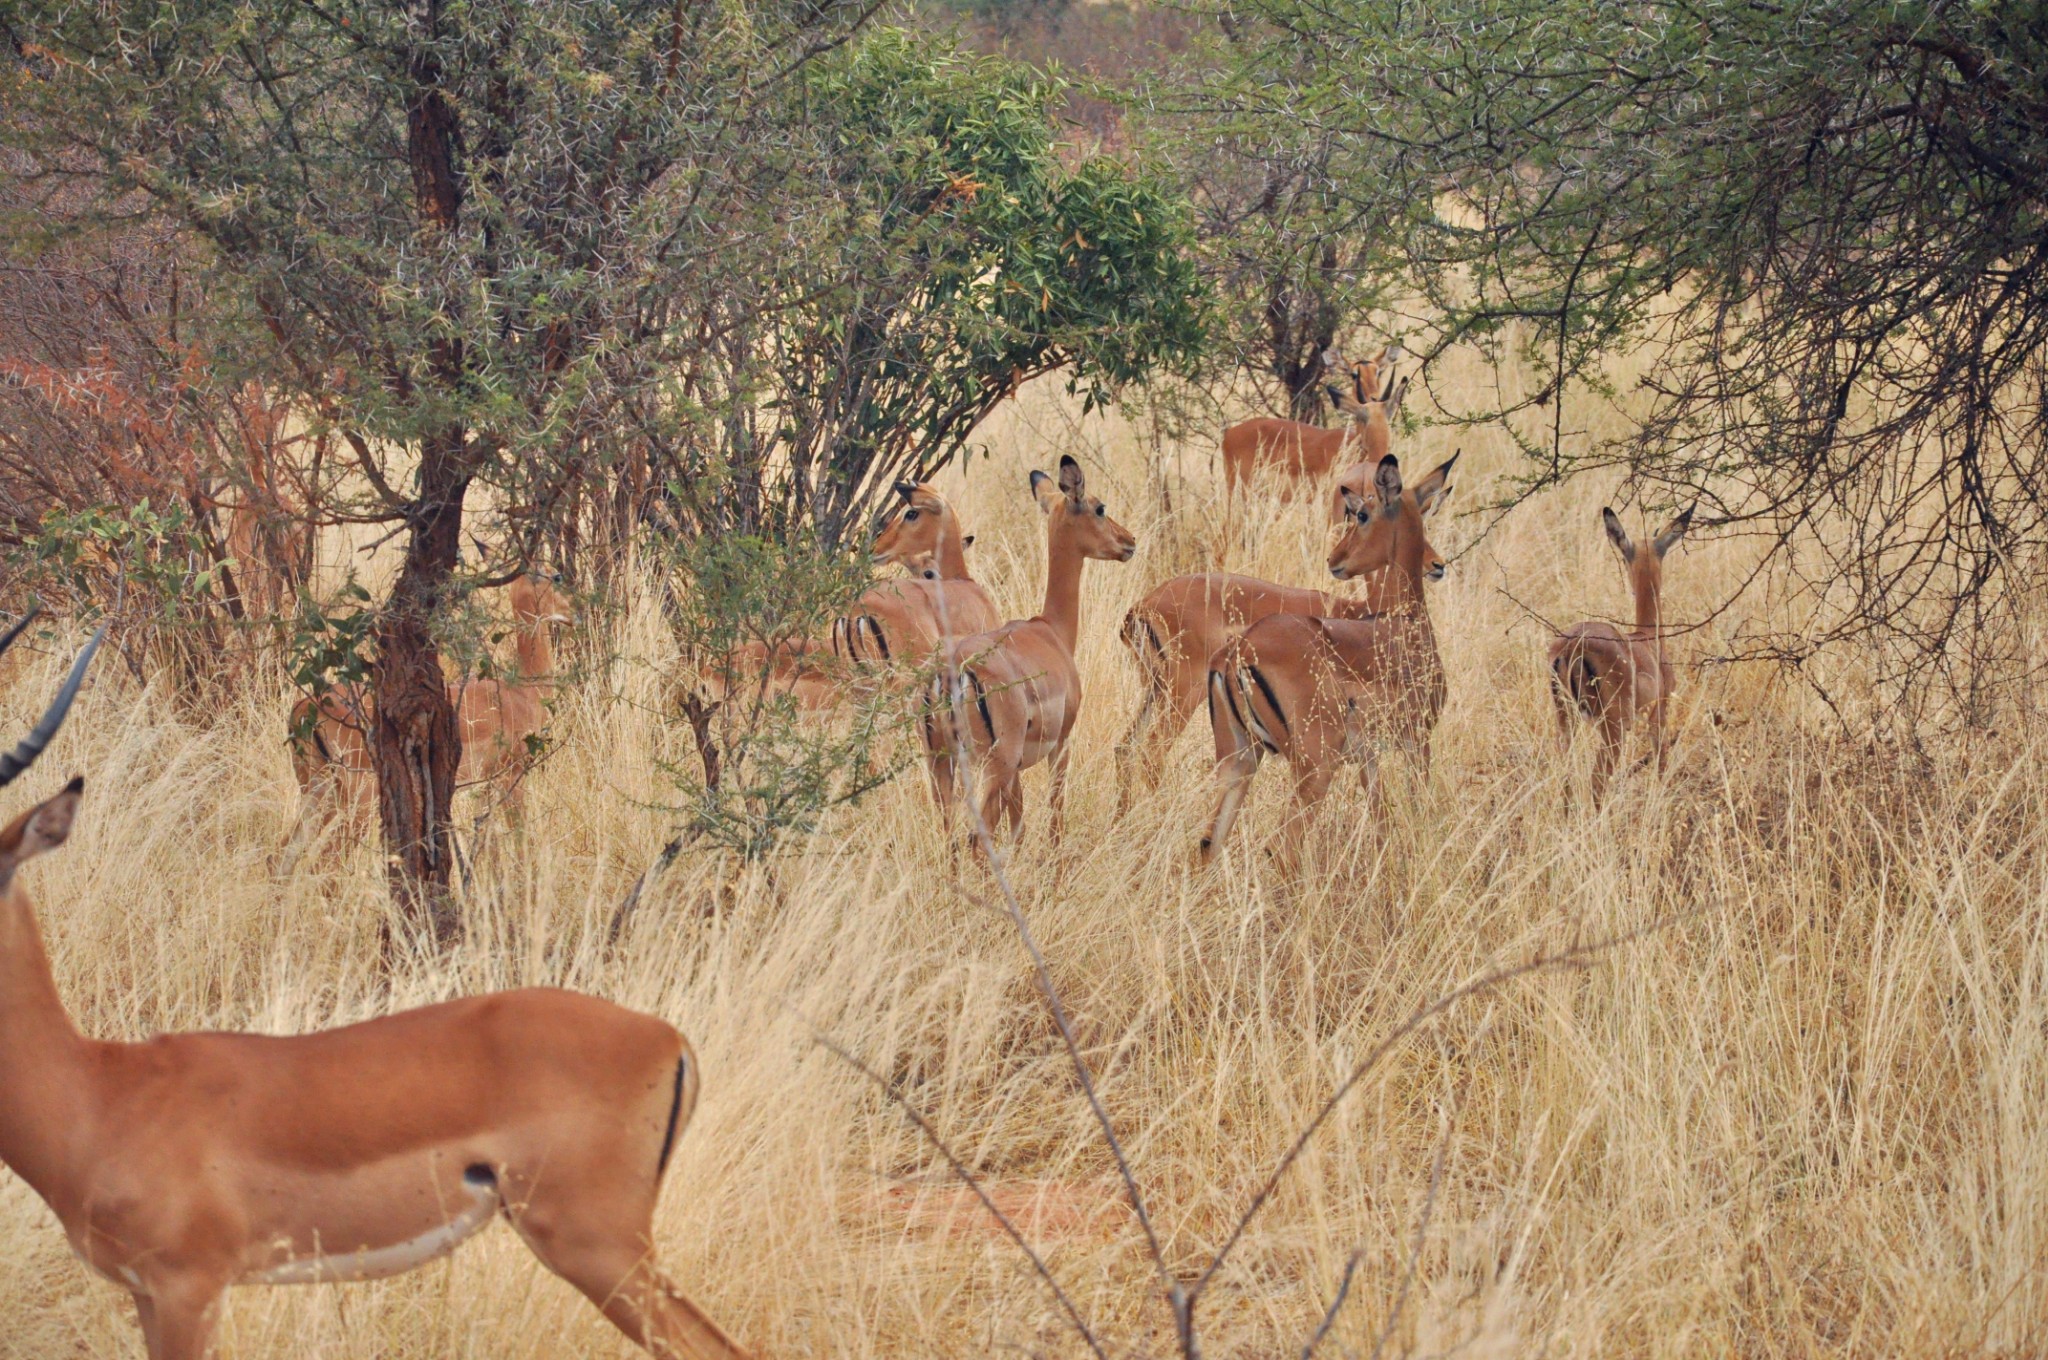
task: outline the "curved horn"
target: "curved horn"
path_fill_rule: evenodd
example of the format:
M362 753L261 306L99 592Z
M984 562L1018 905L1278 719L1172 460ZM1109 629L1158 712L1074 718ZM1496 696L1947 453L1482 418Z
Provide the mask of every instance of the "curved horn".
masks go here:
M4 653L25 629L40 614L40 603L32 605L25 613L0 639L0 653Z
M33 764L59 730L82 684L86 670L104 637L107 626L103 623L78 656L52 704L29 734L12 751L0 756L0 787L4 787ZM8 636L9 642L22 625L18 625Z

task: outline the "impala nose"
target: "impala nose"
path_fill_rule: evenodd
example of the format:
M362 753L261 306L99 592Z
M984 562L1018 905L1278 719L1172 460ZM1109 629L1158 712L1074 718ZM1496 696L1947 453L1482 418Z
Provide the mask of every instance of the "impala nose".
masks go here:
M1433 583L1441 581L1446 573L1446 564L1440 561L1435 563L1426 571L1425 576L1428 581Z
M1350 574L1349 569L1340 564L1332 563L1329 569L1333 578L1340 581L1349 579Z

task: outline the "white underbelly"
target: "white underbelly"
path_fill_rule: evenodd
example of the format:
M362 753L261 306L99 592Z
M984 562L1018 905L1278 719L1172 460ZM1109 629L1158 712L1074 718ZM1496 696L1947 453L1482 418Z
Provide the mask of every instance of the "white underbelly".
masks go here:
M369 1280L406 1272L445 1255L489 1224L500 1203L495 1183L463 1180L460 1188L469 1203L454 1207L446 1221L408 1240L378 1247L300 1257L262 1268L243 1277L243 1284L305 1284Z

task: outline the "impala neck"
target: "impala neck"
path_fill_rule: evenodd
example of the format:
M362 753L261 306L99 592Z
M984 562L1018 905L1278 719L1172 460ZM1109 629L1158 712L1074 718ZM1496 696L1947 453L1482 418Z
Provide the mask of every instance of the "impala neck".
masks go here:
M1653 570L1632 572L1635 603L1635 627L1638 634L1645 637L1661 636L1661 574Z
M554 673L554 659L548 624L544 619L536 617L522 622L516 632L515 643L516 664L520 679L527 684L551 685Z
M940 538L934 556L934 564L940 580L963 581L970 579L965 556L964 534L956 517L949 512L944 519Z
M1049 527L1048 573L1041 616L1054 630L1071 656L1077 649L1080 617L1080 586L1084 559L1078 545L1069 542L1063 513Z
M79 1140L91 1075L88 1044L73 1024L59 997L30 899L18 886L0 887L0 1159L47 1199L52 1182L62 1174Z

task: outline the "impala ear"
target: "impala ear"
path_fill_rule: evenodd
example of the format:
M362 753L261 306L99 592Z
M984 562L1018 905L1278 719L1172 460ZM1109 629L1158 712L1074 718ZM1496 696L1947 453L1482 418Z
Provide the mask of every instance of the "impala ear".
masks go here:
M1079 504L1085 494L1085 481L1082 469L1076 460L1070 455L1061 455L1058 485L1072 503Z
M1340 411L1343 409L1343 397L1339 388L1334 384L1326 384L1325 387L1333 408Z
M1367 520L1370 507L1365 498L1356 491L1345 487L1342 492L1344 509L1346 516L1361 523Z
M1463 450L1457 450L1449 459L1418 482L1413 489L1419 510L1426 515L1435 511L1446 500L1451 489L1447 479Z
M1374 484L1379 494L1383 514L1397 511L1403 489L1403 484L1397 459L1391 453L1380 460L1374 475Z
M1629 538L1618 517L1611 508L1603 507L1601 513L1607 535L1620 552L1625 562L1632 564L1635 557L1635 547Z
M896 481L892 487L905 503L910 503L917 489L916 484L906 481Z
M1056 488L1052 478L1042 471L1034 469L1030 474L1030 483L1033 494L1043 512L1050 513L1057 501Z
M1405 396L1409 386L1409 379L1405 376L1391 387L1386 402L1386 414L1390 417L1399 412L1405 400Z
M963 549L972 546L976 540L976 536L972 534L963 535L962 542Z
M18 865L39 854L62 845L68 837L82 793L83 777L74 777L59 793L25 812L0 832L0 888L4 888Z
M1697 503L1695 502L1672 521L1663 532L1657 535L1653 542L1653 548L1660 560L1688 532Z

